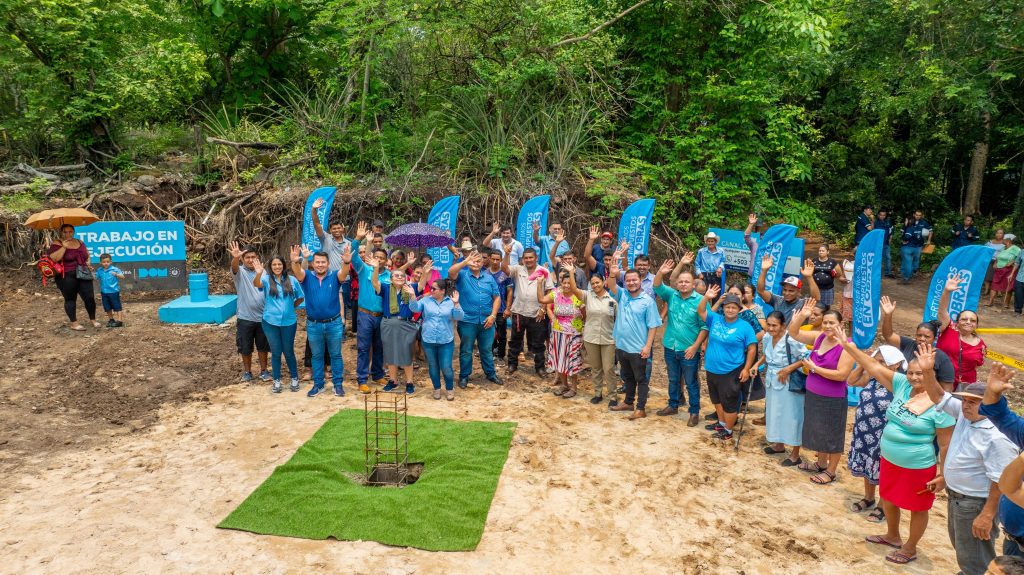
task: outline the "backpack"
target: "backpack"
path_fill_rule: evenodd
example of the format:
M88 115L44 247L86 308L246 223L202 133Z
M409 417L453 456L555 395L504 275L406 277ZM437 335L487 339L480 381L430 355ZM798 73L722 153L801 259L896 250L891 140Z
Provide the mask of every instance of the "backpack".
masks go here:
M64 265L55 261L47 254L42 254L35 264L39 270L42 277L42 281L44 288L47 284L47 279L55 277L58 274L63 275L64 271Z

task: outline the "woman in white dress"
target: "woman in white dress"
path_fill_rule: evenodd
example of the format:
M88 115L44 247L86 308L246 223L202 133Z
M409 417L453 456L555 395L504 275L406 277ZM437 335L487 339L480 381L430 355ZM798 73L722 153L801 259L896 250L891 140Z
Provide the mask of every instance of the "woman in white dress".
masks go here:
M788 445L791 449L789 456L781 462L782 466L788 467L801 464L800 451L803 422L804 394L802 390L794 392L789 376L802 367L801 361L808 356L809 352L804 344L788 336L786 331L784 314L774 310L766 317L767 329L763 340L764 354L753 368L753 374L763 363L767 369L764 378L766 390L766 439L770 444L763 450L769 455L785 453Z

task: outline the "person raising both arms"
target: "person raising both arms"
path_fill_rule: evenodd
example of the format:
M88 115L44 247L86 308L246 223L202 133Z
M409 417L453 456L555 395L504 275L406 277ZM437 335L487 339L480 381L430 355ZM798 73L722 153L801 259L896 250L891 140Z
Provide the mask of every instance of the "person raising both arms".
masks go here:
M271 362L273 379L272 393L282 392L281 369L281 356L284 356L291 377L290 388L292 392L299 392L299 374L294 347L297 322L295 310L302 303L304 296L300 283L296 278L290 276L284 258L275 255L268 264L269 274L258 260L254 263L255 274L253 285L263 292L264 302L262 330L270 345Z
M502 254L504 246L511 246L510 261L510 265L517 265L519 262L525 248L522 243L515 239L512 227L507 225L503 225L498 222L494 222L491 231L484 239L481 245Z
M340 270L330 270L328 254L321 252L311 254L307 248L295 245L291 247L290 256L293 274L301 286L305 296L307 321L306 328L312 354L313 385L306 397L315 397L323 390L325 383L324 375L325 371L324 359L325 349L330 356L333 386L336 396L344 396L343 381L343 363L341 352L344 331L338 294L341 282L348 276L349 266L344 264ZM312 273L307 273L303 266L312 254ZM349 250L343 254L343 263L347 264L353 253Z
M328 254L330 269L340 270L342 266L342 254L347 247L351 252L351 241L345 237L345 225L336 221L329 224L326 233L321 223L319 215L319 210L326 201L322 198L317 198L312 205L312 220L314 231L321 243L322 251ZM342 286L341 296L342 300L343 324L347 313L353 313L353 302L351 298L351 277L347 277Z
M806 283L812 300L816 301L821 297L817 284L813 281L814 265L810 259L805 260L801 273L804 281L794 277L787 277L782 281L781 292L781 297L771 292L766 289L766 275L775 263L771 256L767 255L762 258L761 269L757 283L757 292L764 302L776 310L782 312L788 325L793 317L795 311L805 307L806 300L800 297L802 286Z
M753 329L748 322L739 317L742 307L741 298L732 294L724 296L721 301L722 314L709 310L709 301L716 299L720 292L719 284L711 284L703 296L696 311L708 327L707 348L705 354L705 368L708 384L709 395L718 415L718 422L704 426L706 430L713 431L715 439L730 440L741 402L741 385L750 379L757 352L758 341Z
M559 222L552 222L549 226L549 235L540 235L540 221L533 221L533 239L536 247L538 260L539 265L553 269L554 264L558 264L557 259L553 261L549 260L549 254L554 250L557 258L570 250L569 242L563 240L556 240L555 238L560 236L564 237L564 230L562 226Z
M504 384L495 369L493 357L494 325L497 319L501 301L499 288L492 275L484 270L483 256L475 250L467 254L465 259L452 265L448 272L449 279L455 281L456 288L460 295L460 303L463 308L464 316L457 324L460 341L459 358L459 389L469 389L469 377L472 373L473 349L475 343L479 354L481 367L488 381L498 385ZM524 260L529 253L528 249L524 254Z
M272 375L268 370L268 354L270 350L269 343L262 329L264 302L263 292L253 284L256 274L255 267L259 262L259 256L250 248L241 248L238 243L233 241L229 245L228 251L231 256L230 266L236 289L237 298L236 345L241 356L244 370L242 377L242 382L251 382L253 378L251 365L253 349L257 351L260 370L259 379L263 381L269 381Z
M422 341L428 365L429 374L433 388L433 399L437 400L441 399L441 377L444 377L447 401L454 401L454 372L452 366L454 343L453 323L463 319L464 313L459 304L459 293L453 290L449 297L445 292L447 280L428 280L429 295L410 301L410 309L422 315Z
M897 305L887 296L882 296L880 306L882 317L881 331L882 339L889 345L898 348L908 362L913 360L916 356L918 345L922 344L935 345L940 328L940 323L936 320L919 323L912 338L895 334L893 328L893 316ZM935 353L934 371L939 384L947 391L954 392L955 370L952 360L943 350L936 348Z
M694 260L694 252L686 252L676 265L670 260L663 263L654 279L654 292L667 304L667 323L663 336L663 346L668 378L668 405L655 413L660 416L676 415L682 402L688 397L688 427L694 427L699 423L700 391L699 372L702 347L708 336L708 327L697 312L702 296L694 291L694 273L687 268ZM665 274L672 287L665 284ZM685 384L685 397L683 390Z
M391 270L391 281L388 285L380 281L381 266L375 266L371 278L371 285L382 301L383 317L381 327L383 350L383 361L388 371L389 380L382 391L390 392L397 388L398 369L402 368L405 378L405 393L412 395L415 391L413 376L413 354L414 344L419 334L419 323L414 320L411 304L419 295L418 289L408 281L405 271L401 269Z
M584 320L582 308L584 306L583 293L576 285L574 274L565 269L558 273L558 287L550 292L545 293L545 281L537 281L537 299L542 306L549 306L553 316L551 337L549 337L546 357L547 367L556 373L559 381L553 393L565 399L576 397L578 389L578 375L582 368L582 356ZM545 269L541 268L543 276L548 274Z

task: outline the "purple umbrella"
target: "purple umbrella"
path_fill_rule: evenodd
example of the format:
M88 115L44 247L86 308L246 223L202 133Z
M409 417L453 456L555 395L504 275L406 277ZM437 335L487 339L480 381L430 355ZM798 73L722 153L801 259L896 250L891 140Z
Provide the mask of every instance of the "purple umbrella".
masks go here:
M398 227L385 237L387 245L409 248L433 248L451 245L454 241L445 231L438 227L427 223L409 223Z

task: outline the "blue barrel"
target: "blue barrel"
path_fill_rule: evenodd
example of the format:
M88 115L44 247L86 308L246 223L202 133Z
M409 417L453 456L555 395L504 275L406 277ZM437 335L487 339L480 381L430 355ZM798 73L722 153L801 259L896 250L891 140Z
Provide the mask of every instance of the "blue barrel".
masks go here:
M209 286L208 275L205 273L189 273L189 288L190 300L193 302L204 302L209 300Z

